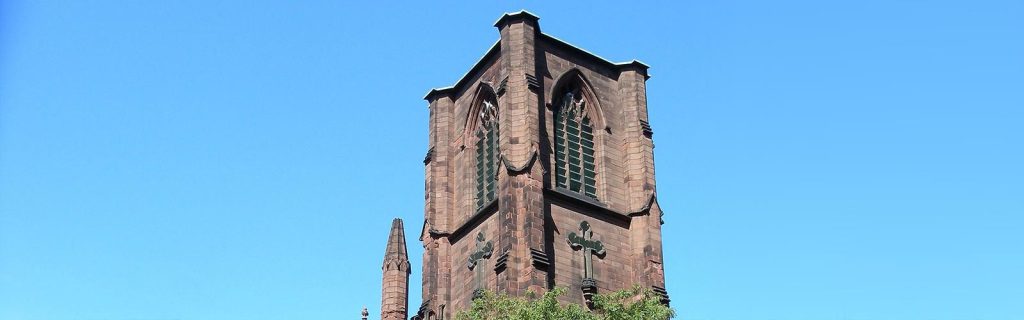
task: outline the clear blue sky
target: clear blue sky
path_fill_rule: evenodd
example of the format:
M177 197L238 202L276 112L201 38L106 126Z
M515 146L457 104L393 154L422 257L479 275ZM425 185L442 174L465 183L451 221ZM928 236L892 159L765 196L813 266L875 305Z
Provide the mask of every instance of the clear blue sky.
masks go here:
M430 88L453 84L499 36L491 24L502 12L528 9L540 16L542 30L617 62L637 58L652 66L647 96L655 135L660 202L667 213L664 225L668 290L682 319L1024 319L1024 44L1024 1L684 1L660 3L503 3L491 2L395 3L386 7L361 2L147 1L6 1L0 2L0 320L301 319L355 319L363 305L378 314L381 258L391 218L405 218L414 268L411 309L419 304L420 245L427 110L422 97Z

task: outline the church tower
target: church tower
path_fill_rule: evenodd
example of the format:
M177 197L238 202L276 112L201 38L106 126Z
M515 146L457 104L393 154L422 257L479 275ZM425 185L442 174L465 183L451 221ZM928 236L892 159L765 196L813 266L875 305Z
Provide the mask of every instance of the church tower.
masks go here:
M661 209L658 205L654 171L652 131L648 120L646 88L648 66L635 60L616 64L540 31L539 18L526 11L502 15L495 23L500 38L454 86L430 90L425 99L429 104L429 144L425 161L425 217L420 239L424 247L422 303L414 319L452 319L456 311L465 309L483 289L522 296L529 291L541 293L558 286L569 289L563 301L587 305L593 295L640 285L657 291L668 304L663 268L661 237Z
M382 268L383 272L383 280L381 314L381 320L406 320L408 305L408 281L410 273L410 264L408 260L408 256L404 231L403 220L395 218L393 222L389 236ZM367 313L364 309L364 320Z

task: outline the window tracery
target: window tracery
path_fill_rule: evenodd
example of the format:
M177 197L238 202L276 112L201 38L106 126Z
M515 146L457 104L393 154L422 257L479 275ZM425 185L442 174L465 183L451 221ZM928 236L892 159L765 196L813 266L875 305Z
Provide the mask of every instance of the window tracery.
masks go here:
M563 188L597 199L595 147L593 130L591 121L587 111L588 104L578 85L569 87L562 95L558 110L555 114L555 132L556 186Z
M482 100L478 116L478 125L476 131L476 188L477 210L496 199L497 179L497 170L499 159L499 129L497 107L492 98Z

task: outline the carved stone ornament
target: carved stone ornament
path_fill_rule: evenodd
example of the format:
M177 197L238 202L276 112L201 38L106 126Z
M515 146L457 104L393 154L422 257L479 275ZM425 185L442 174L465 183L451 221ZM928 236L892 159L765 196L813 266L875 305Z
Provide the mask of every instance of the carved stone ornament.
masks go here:
M493 243L490 241L486 241L484 234L481 232L476 236L477 246L477 250L470 254L468 261L468 268L474 271L474 281L476 290L474 290L473 298L474 300L482 296L484 284L483 283L485 268L478 267L480 261L491 258L493 250Z
M581 221L579 229L580 233L571 232L568 236L567 241L572 249L582 251L584 263L583 277L581 286L584 296L589 306L592 302L592 297L597 291L596 279L594 279L593 264L593 255L597 255L599 258L604 256L606 252L602 241L593 240L593 232L589 223L585 221Z
M480 121L480 125L487 129L492 128L493 123L498 117L496 106L489 100L484 100L482 103L483 105L480 110L479 117Z

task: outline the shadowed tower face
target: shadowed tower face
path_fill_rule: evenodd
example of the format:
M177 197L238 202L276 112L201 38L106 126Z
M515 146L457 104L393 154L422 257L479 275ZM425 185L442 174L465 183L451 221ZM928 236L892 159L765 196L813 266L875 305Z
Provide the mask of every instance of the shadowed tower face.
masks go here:
M500 38L454 86L431 90L425 98L429 104L429 144L424 162L426 179L425 217L420 239L424 245L422 302L413 319L452 319L456 312L467 308L480 289L521 296L530 291L541 293L558 286L569 289L562 302L588 305L593 295L640 285L660 293L668 303L662 264L661 209L657 201L654 171L652 131L649 124L646 96L647 66L639 62L613 63L540 31L539 18L525 11L501 16L495 24Z
M406 245L403 222L401 219L394 219L389 236L382 268L383 272L383 280L381 314L381 320L406 320L408 305L408 281L410 273L410 265Z

